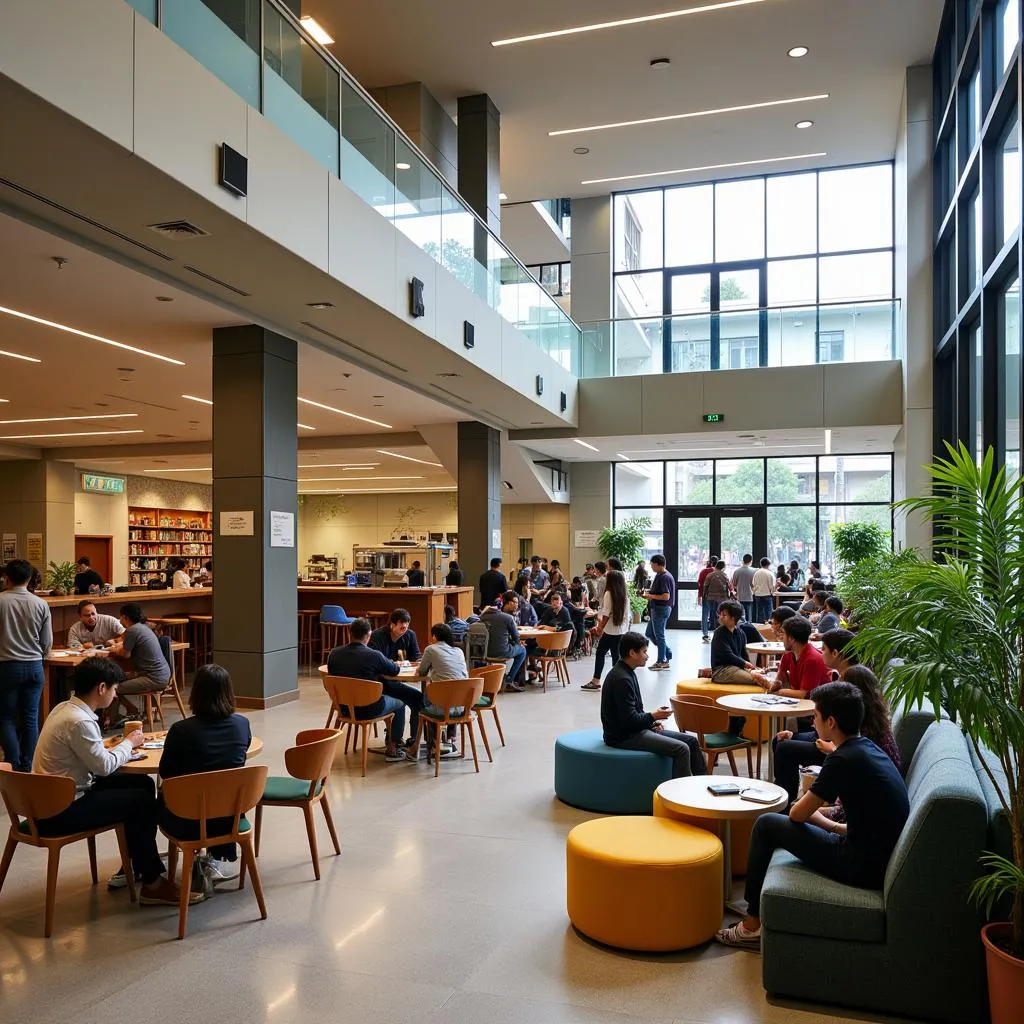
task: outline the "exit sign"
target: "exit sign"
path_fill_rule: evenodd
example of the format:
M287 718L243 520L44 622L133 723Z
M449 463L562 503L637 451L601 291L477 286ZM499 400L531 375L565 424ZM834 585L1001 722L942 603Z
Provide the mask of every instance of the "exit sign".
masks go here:
M125 479L121 477L106 476L97 474L82 473L82 489L87 492L109 494L122 494L125 490Z
M720 413L713 413L709 414L704 414L703 419L704 423L720 423L724 422L724 414Z

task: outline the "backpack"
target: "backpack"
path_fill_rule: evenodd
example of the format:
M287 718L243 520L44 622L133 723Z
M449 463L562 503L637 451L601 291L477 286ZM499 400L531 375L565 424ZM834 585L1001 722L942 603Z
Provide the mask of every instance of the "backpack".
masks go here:
M488 656L489 638L489 631L486 623L478 621L468 627L465 636L467 660L471 662L484 662Z

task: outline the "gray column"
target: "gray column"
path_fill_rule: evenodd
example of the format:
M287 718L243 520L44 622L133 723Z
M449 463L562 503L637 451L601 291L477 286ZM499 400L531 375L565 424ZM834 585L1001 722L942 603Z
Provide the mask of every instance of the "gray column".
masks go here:
M294 535L297 506L297 343L254 325L214 329L213 338L214 601L214 660L229 669L240 706L262 708L297 698L297 562ZM292 515L292 547L271 546L271 512ZM253 534L224 533L223 513L245 513L252 516Z
M572 272L572 316L583 328L584 335L583 354L584 374L589 377L612 376L612 335L608 321L613 315L612 290L612 249L611 222L612 204L609 195L572 200L571 268Z
M602 558L596 546L576 546L576 531L599 531L612 524L611 487L612 464L605 462L579 462L570 465L570 489L571 497L569 531L570 555L569 563L575 572L588 562L594 562Z
M420 81L399 85L382 87L370 90L372 96L411 140L432 162L452 186L457 188L458 130L454 122L430 91Z
M488 569L491 558L501 557L501 481L500 432L480 422L470 421L458 423L458 560L468 584L475 585L480 575ZM479 590L474 594L479 600Z
M490 97L486 93L458 99L458 190L470 205L495 233L500 233L500 114Z

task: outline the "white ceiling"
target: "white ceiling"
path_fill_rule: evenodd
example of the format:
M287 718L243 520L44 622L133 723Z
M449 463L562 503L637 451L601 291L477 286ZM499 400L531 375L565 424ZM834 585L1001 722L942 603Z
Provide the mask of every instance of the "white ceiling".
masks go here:
M338 41L330 49L367 88L421 80L453 115L458 96L488 93L502 113L502 189L512 201L593 194L657 184L892 158L905 68L931 60L944 0L765 0L736 8L498 48L489 45L493 40L704 5L715 0L643 0L627 5L618 0L524 0L504 5L468 0L391 0L386 4L358 4L345 0L308 0L303 11L316 17ZM553 138L548 131L749 104L828 92L826 101ZM583 187L580 180L746 161L824 151L826 158ZM791 59L786 52L797 44L810 47L808 57ZM667 68L652 69L648 62L663 56L672 60ZM805 118L816 121L813 129L797 130L794 123ZM589 147L586 157L572 154L574 146Z

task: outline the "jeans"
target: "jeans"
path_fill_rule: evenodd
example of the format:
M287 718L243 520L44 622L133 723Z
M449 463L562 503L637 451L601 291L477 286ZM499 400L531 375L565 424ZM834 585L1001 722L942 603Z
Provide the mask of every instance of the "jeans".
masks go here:
M44 681L43 665L40 661L10 661L0 662L0 742L5 756L15 770L29 772L31 767L38 735L38 708Z
M749 916L760 917L760 897L767 871L775 849L784 849L795 856L813 871L844 884L865 888L881 889L884 881L885 868L877 869L856 859L846 847L845 838L807 823L793 822L786 814L768 813L758 818L752 831L748 859L745 893Z
M158 797L158 823L170 835L183 840L198 840L200 836L199 820L181 818L166 810L162 797ZM207 852L213 857L219 860L233 862L237 860L238 851L235 843L208 846ZM233 817L206 819L206 831L208 836L222 835L231 831L234 821Z
M706 637L717 628L718 622L718 609L721 602L714 599L705 599L702 604L702 635Z
M826 755L815 746L817 734L813 732L806 733L802 732L794 735L792 739L778 743L773 737L775 778L776 784L786 789L791 801L797 799L799 787L799 768L805 765L823 765Z
M384 697L388 710L393 710L393 705L389 705L389 700L396 701L409 708L410 714L410 738L414 739L418 729L419 715L424 703L424 699L421 690L406 684L395 681L384 681ZM404 708L401 713L396 712L395 717L392 721L392 742L396 744L400 743L404 732Z
M658 653L658 662L664 664L670 661L672 657L672 652L666 641L666 624L671 614L671 608L666 603L662 602L656 605L652 603L649 609L650 617L646 630L646 636L657 645Z
M598 679L602 677L606 655L610 656L613 666L619 659L619 645L621 638L621 634L610 634L606 632L600 638L596 649L593 678Z
M527 648L521 643L509 647L505 656L513 660L511 668L506 675L505 681L522 682L524 666L527 658Z
M39 833L44 836L59 836L120 823L124 824L128 850L135 873L148 885L156 881L166 870L159 857L156 841L157 821L157 803L153 781L147 776L116 773L109 776L96 779L92 787L59 814L38 821Z
M754 618L748 620L757 623L763 623L769 621L773 610L773 598L770 596L754 596L753 612Z
M644 730L629 737L623 741L608 745L623 749L641 750L673 758L673 778L707 774L706 762L697 738L689 734L666 730Z

